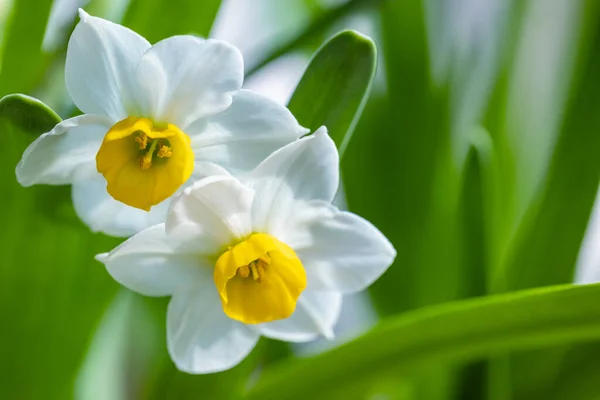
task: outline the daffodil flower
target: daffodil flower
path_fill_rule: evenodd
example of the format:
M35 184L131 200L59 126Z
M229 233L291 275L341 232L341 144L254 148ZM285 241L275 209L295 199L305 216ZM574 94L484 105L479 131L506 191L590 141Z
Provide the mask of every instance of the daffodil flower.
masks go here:
M322 127L313 135L299 140L276 151L240 180L220 170L188 187L174 199L165 223L151 227L134 236L109 253L96 256L116 280L132 290L148 296L172 296L167 313L168 351L179 369L193 373L208 373L228 369L240 362L252 349L260 336L295 342L310 341L318 336L331 337L339 314L343 294L364 290L391 265L396 253L389 241L369 222L354 214L338 210L331 204L338 187L338 154L334 144Z
M225 42L189 36L170 37L153 45L136 33L120 25L91 16L80 9L80 20L69 41L65 70L66 87L74 103L84 114L64 121L37 139L26 149L16 171L18 181L25 186L36 184L72 184L72 196L76 212L91 229L117 236L128 236L144 228L164 221L170 197L186 183L194 181L196 174L204 176L202 162L217 163L233 173L249 171L273 151L307 133L286 108L258 94L241 89L243 78L243 61L239 50Z

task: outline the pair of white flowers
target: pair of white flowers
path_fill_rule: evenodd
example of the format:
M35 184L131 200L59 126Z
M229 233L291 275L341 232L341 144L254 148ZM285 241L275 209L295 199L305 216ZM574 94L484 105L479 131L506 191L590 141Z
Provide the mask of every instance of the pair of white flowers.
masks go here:
M72 199L78 216L93 230L116 236L133 236L110 252L96 256L116 280L130 289L148 296L172 296L167 312L168 350L176 365L185 372L202 373L221 371L236 365L252 350L260 336L295 342L311 341L319 336L332 337L344 294L363 290L381 275L393 261L396 252L386 238L367 221L351 213L340 211L331 204L339 184L339 163L337 149L323 127L309 137L287 109L258 94L242 89L243 61L238 49L220 41L187 36L170 37L153 45L127 28L79 11L81 19L69 41L65 73L67 89L82 115L64 121L29 145L16 169L20 184L72 184Z

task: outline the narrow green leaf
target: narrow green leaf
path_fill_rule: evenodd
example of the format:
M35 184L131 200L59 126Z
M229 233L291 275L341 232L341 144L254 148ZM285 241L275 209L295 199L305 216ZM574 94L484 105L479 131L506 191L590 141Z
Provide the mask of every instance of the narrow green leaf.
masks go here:
M343 165L346 191L349 208L371 221L386 234L399 251L394 264L370 289L378 311L384 314L390 314L457 298L457 280L460 275L457 250L456 234L458 219L455 212L459 193L459 172L452 162L448 118L447 96L443 90L435 90L431 80L422 1L383 2L381 9L384 60L387 72L388 98L375 106L378 116L361 125L361 134L349 147L346 161Z
M584 234L589 220L600 178L600 164L597 159L600 152L600 116L595 108L600 101L600 78L597 73L600 68L600 4L595 0L581 1L581 19L577 25L580 30L579 41L574 44L577 49L574 74L568 95L568 100L548 170L540 190L529 208L510 246L495 283L498 290L512 290L570 282L573 280L576 261ZM512 397L523 397L552 386L568 348L564 347L550 350L531 352L512 356L510 365L513 390Z
M101 314L114 294L117 286L93 258L95 254L109 250L117 244L117 240L93 234L77 219L71 205L69 187L39 186L23 188L15 181L15 167L26 146L40 134L51 129L61 119L39 101L22 95L11 95L0 100L0 130L3 140L3 154L0 158L0 179L2 186L0 209L4 210L0 238L3 253L0 262L0 320L5 322L0 333L0 351L2 384L0 388L0 398L13 399L63 399L71 397L73 379L88 346L88 342Z
M52 0L21 0L13 2L11 13L4 32L4 41L2 47L2 54L0 70L0 96L16 91L31 92L43 77L44 70L47 65L47 59L43 53L41 48Z
M487 131L480 127L475 127L468 134L471 145L462 172L460 202L459 211L460 215L463 239L463 279L462 283L465 297L472 297L485 295L488 291L490 278L486 266L490 263L491 241L490 201L495 192L494 179L497 175L495 167L495 149L491 138Z
M600 164L597 159L600 152L600 115L595 108L600 102L600 77L597 72L600 68L600 3L590 0L585 15L583 41L580 48L576 80L572 86L569 103L542 192L531 207L515 239L504 270L507 290L562 283L572 281L577 254L586 229L600 179Z
M391 370L407 374L424 364L455 362L474 360L499 351L544 347L557 344L592 340L600 337L600 308L597 299L600 294L600 285L578 286L562 285L468 300L436 306L387 319L368 334L329 352L270 369L247 394L248 399L318 398L345 382L356 382L384 375Z
M467 155L462 173L460 196L458 211L460 218L460 230L462 250L462 260L463 268L459 270L461 274L459 281L459 289L464 297L484 296L487 292L489 279L486 266L490 256L490 229L488 217L489 213L488 204L493 188L490 184L493 180L494 174L494 162L493 144L488 133L483 128L474 128L469 132L471 146ZM454 396L458 398L484 398L488 382L487 377L489 367L487 361L479 361L466 366L460 373L456 375L457 387Z
M153 43L170 36L182 34L195 34L207 38L220 6L222 0L180 0L175 5L169 0L132 0L123 21L124 25L135 31Z
M348 144L355 126L365 105L376 68L377 57L375 44L371 39L354 31L344 31L335 36L322 46L314 56L290 100L288 107L302 125L313 131L322 125L327 126L330 135L335 142L342 156Z
M462 223L458 211L461 198L461 173L458 163L454 162L449 120L449 104L446 88L436 86L431 77L424 1L387 1L380 4L382 36L382 51L386 68L387 96L371 101L357 129L358 133L349 146L342 166L347 200L349 209L373 222L392 242L399 252L394 264L369 290L377 310L382 315L389 315L429 305L458 299L473 294L465 280L468 275L468 260L463 260ZM462 374L433 364L431 369L412 379L416 396L438 400L452 398Z

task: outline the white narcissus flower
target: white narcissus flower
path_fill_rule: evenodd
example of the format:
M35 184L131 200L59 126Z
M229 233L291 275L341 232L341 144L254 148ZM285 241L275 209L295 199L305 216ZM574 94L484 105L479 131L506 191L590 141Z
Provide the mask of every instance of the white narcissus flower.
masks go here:
M339 314L343 294L364 290L391 265L396 253L390 242L369 222L351 213L340 211L331 204L338 187L338 155L334 144L322 127L314 135L299 140L276 151L240 180L222 171L196 182L174 198L165 223L151 227L134 236L109 253L96 256L116 280L132 290L148 296L172 296L167 313L168 351L179 369L193 373L207 373L225 370L239 363L252 349L260 336L295 342L309 341L319 336L331 337Z
M216 163L233 173L248 172L273 151L307 133L286 108L258 94L241 89L243 78L243 61L239 50L225 42L189 36L170 37L153 45L134 32L120 25L91 16L80 9L80 20L70 39L66 59L65 76L67 89L75 104L84 114L64 121L32 143L25 151L16 171L18 181L25 186L36 184L73 184L72 195L75 209L82 220L93 230L117 236L128 236L150 226L164 221L170 197L186 183L195 180L195 175L204 175L203 162Z

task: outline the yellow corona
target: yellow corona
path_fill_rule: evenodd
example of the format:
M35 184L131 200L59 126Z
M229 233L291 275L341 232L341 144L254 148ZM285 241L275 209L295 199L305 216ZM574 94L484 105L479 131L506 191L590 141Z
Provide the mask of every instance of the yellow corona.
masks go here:
M106 179L108 193L117 200L130 206L148 211L154 206L173 195L181 185L187 181L193 172L194 164L194 156L190 144L190 138L176 126L171 124L158 124L146 118L128 117L114 125L106 134L96 157L96 168Z
M298 298L306 286L306 276L304 267L294 251L289 246L270 235L261 233L255 233L245 240L231 247L219 257L216 263L214 274L215 283L220 296L225 314L231 318L247 324L257 324L287 318L294 312Z

